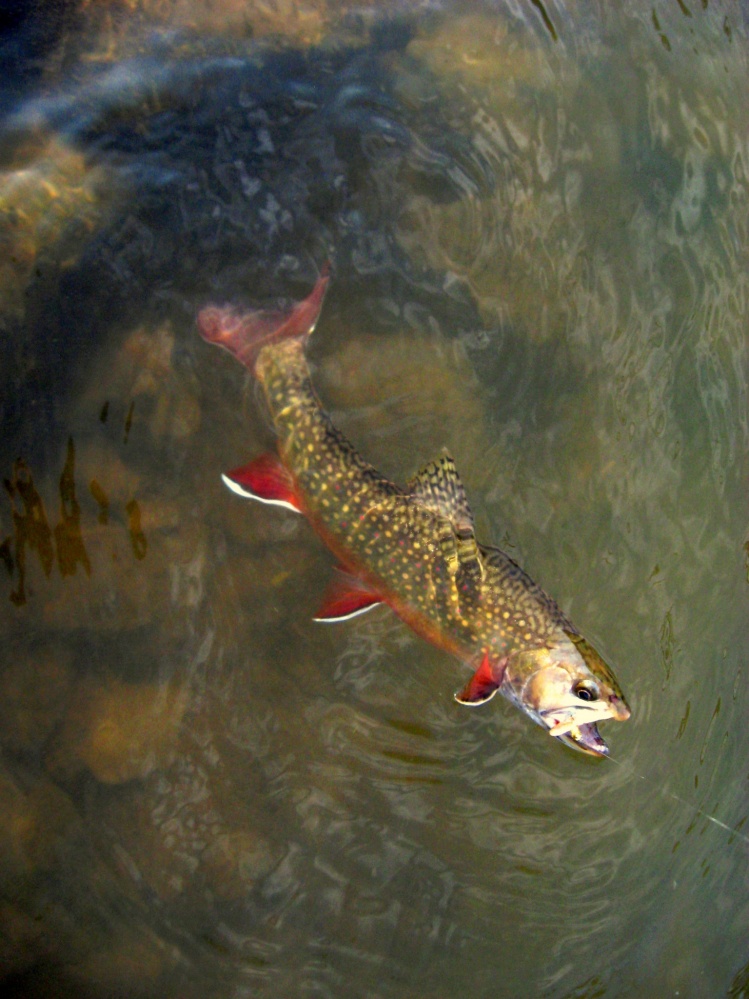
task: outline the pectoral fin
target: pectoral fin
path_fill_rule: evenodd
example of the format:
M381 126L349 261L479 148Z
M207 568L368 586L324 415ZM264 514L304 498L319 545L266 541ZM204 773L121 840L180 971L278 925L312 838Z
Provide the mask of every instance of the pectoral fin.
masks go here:
M478 706L487 702L495 695L502 682L507 661L506 657L496 662L492 661L488 653L484 653L479 667L463 689L454 695L457 702L472 707Z
M344 570L338 569L326 592L321 606L314 618L315 622L334 623L350 619L361 614L383 602L381 596L372 590L362 581Z
M222 479L228 488L239 495L273 505L277 505L301 513L302 507L296 495L292 477L275 454L267 453L254 460L247 465L235 469L223 475Z

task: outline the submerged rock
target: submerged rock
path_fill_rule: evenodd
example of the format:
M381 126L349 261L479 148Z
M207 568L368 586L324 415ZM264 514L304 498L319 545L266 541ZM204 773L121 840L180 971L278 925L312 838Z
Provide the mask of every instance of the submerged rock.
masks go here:
M39 256L65 234L74 233L75 251L80 251L94 224L100 220L99 192L103 187L103 169L96 167L92 168L85 155L69 146L58 137L51 137L39 145L38 139L31 143L31 157L21 149L17 157L19 162L0 172L0 306L2 313L23 316L26 305L25 291Z
M144 777L156 769L168 765L174 757L180 725L187 705L188 692L175 683L161 684L129 684L110 676L103 679L88 678L80 682L73 695L63 728L49 756L48 763L53 772L70 777L85 766L100 781L113 784Z
M205 913L207 897L235 901L246 897L277 866L288 845L267 835L267 803L262 794L262 775L249 752L227 745L222 736L204 726L208 720L199 709L190 715L190 730L182 732L178 752L169 768L151 774L143 783L120 789L115 793L101 787L96 806L108 827L118 830L115 857L121 875L140 890L146 889L167 904L179 900L180 912L192 906L198 919Z

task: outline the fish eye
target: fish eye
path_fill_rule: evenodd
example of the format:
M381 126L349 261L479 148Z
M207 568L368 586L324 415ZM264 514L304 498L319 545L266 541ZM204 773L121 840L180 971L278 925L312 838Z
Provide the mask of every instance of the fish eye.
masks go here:
M584 701L592 701L598 699L598 691L594 684L593 684L588 681L581 681L577 683L573 689L573 693L580 699Z

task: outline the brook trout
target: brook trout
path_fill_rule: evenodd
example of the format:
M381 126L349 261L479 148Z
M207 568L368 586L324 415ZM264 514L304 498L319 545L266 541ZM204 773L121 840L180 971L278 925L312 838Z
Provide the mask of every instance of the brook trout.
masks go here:
M404 489L385 478L361 457L322 408L312 386L304 347L319 317L329 277L324 270L310 295L282 314L210 306L202 310L197 321L204 340L223 346L255 374L263 389L278 438L278 454L267 454L222 476L227 486L237 494L304 514L340 564L315 620L330 622L347 620L384 602L422 637L457 656L472 669L472 677L455 697L459 704L477 706L488 702L498 691L556 738L591 755L603 756L609 751L596 726L603 719L626 720L631 714L613 672L554 602L506 553L476 541L473 516L452 457L446 454L428 463Z

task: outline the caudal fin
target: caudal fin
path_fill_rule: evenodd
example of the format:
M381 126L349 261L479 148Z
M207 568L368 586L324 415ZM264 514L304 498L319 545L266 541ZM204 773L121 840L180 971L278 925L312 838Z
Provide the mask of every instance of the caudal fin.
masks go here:
M270 342L307 336L312 332L319 316L329 279L329 265L325 264L309 296L285 312L270 312L259 310L242 312L232 307L209 306L201 310L197 319L199 331L204 340L222 346L235 356L240 362L252 370L260 350Z

